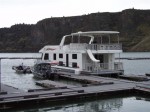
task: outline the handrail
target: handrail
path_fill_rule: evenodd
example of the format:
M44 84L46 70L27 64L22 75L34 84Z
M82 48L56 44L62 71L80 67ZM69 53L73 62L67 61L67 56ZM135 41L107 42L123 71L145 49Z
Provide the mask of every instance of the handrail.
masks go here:
M123 63L121 62L115 62L113 63L96 63L90 64L92 63L86 63L85 66L85 70L89 71L93 71L106 70L123 70ZM114 67L113 68L110 68L109 67L111 64L111 67L114 65Z
M88 50L86 49L93 50L122 50L122 44L114 43L116 44L91 44L81 43L83 44L77 43L71 43L69 46L70 49L73 50Z

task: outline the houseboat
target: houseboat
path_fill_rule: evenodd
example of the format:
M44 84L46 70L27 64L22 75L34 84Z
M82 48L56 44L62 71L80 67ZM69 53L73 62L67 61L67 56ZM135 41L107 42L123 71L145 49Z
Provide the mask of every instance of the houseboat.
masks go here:
M42 53L42 59L39 61L48 61L52 63L59 63L51 67L56 71L56 72L64 74L95 74L99 75L118 74L122 74L123 72L123 66L122 62L119 61L121 60L115 60L115 56L117 53L119 57L120 55L118 54L122 53L122 44L119 43L119 32L117 31L90 31L86 32L82 32L72 33L69 35L64 35L59 45L47 45L42 48L39 52Z

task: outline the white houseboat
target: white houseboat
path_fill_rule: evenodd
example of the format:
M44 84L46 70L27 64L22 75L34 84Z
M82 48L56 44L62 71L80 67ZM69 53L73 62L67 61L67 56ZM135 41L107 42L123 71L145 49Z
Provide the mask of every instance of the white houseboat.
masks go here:
M115 31L90 31L86 32L82 32L72 33L73 34L63 36L63 37L59 45L47 45L38 52L42 53L42 60L40 61L49 61L52 63L60 63L57 65L51 67L58 69L57 70L62 73L76 74L80 74L84 73L91 74L103 75L110 74L122 74L123 72L123 66L119 59L116 63L115 56L116 53L120 54L122 51L122 44L119 43L119 35L118 37L119 32Z

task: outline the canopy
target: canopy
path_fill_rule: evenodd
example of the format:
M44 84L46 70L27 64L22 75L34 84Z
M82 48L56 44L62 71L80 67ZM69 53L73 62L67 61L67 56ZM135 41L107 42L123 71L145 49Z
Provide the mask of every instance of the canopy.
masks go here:
M65 35L62 39L60 45L61 46L65 45L64 44L65 38L68 37L78 36L78 37L82 36L91 37L91 39L89 43L91 43L94 39L94 35L100 35L99 37L101 37L101 35L107 35L108 35L109 38L111 37L109 35L112 34L117 34L120 32L116 31L95 31L81 32L82 31L76 33L72 33L69 35ZM118 36L117 35L117 37L118 37ZM111 39L109 39L109 40L110 40Z
M120 32L116 31L90 31L86 32L81 32L73 33L70 35L75 36L80 36L78 35L82 36L95 35L101 35L114 34L118 34Z

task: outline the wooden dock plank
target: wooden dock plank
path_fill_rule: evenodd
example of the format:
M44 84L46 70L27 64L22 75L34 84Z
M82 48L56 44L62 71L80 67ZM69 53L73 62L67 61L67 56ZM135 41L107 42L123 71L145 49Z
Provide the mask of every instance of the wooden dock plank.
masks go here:
M101 91L105 92L108 92L110 90L116 91L120 90L133 89L135 86L135 84L125 84L127 85L121 84L122 85L118 84L114 84L110 85L106 85L100 86L96 86L82 87L79 89L83 89L85 93L98 92L103 92ZM73 88L74 91L76 88Z
M55 89L60 88L62 89L69 88L77 87L75 86L62 83L49 80L43 80L41 81L36 81L36 85L38 85L43 87Z
M61 75L61 77L66 78L72 80L84 82L93 83L91 82L96 83L94 82L101 83L109 83L113 82L114 84L127 83L133 83L133 81L126 80L122 79L118 79L114 78L103 77L91 75L87 76L88 75L70 75L72 76L68 75Z

